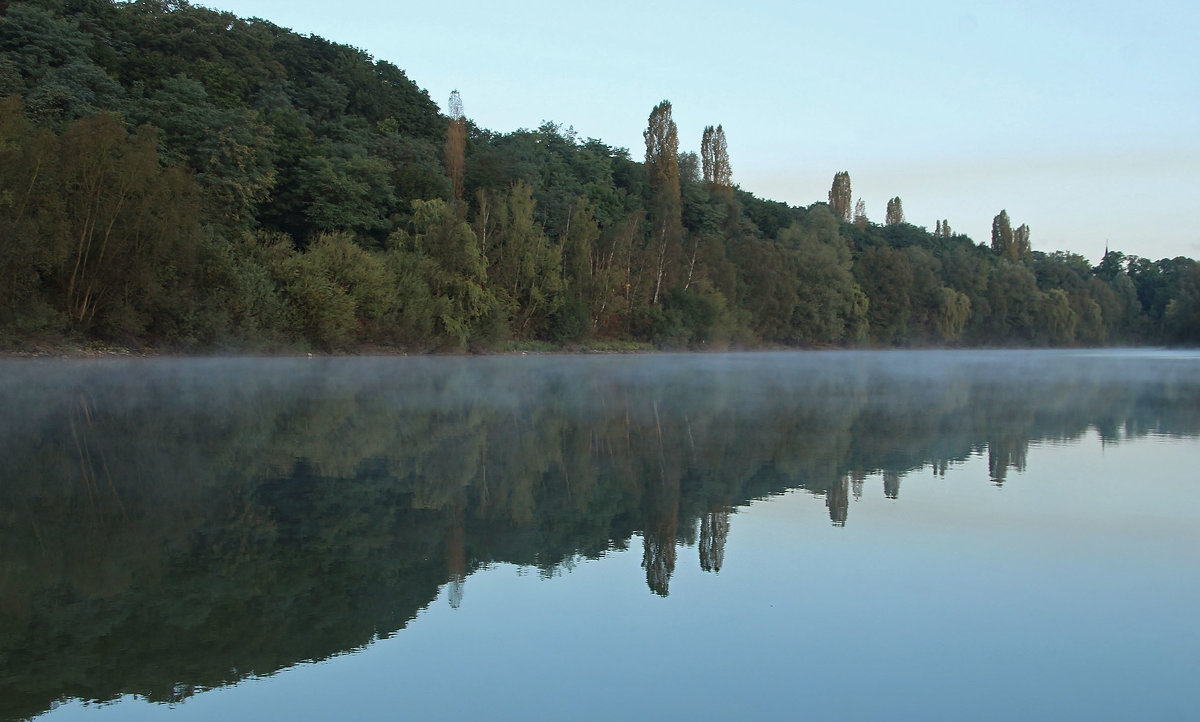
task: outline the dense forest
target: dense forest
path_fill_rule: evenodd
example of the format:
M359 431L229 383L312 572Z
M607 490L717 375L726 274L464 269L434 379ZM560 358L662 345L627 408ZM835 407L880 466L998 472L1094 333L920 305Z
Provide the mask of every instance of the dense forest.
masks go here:
M977 243L938 220L933 231L906 222L900 196L889 201L883 224L872 222L853 197L849 172L836 172L827 200L802 208L756 197L735 185L724 131L714 118L693 153L679 137L667 100L650 110L644 158L549 121L536 129L497 133L470 122L456 93L448 102L448 117L400 68L348 46L177 0L0 0L0 348L21 349L68 343L100 343L167 350L481 350L519 346L711 348L768 346L1069 345L1200 343L1200 267L1189 258L1151 260L1110 250L1096 267L1080 255L1033 250L1030 228L997 213L990 243Z

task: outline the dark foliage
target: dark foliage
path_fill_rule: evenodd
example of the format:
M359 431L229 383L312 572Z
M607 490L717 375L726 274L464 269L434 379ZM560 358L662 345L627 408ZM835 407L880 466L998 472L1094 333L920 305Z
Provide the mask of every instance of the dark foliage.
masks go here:
M849 221L849 173L840 173L830 202L799 209L727 185L731 169L721 165L721 183L703 177L700 156L677 147L667 101L659 105L650 163L551 121L536 129L496 134L463 119L455 126L401 69L352 47L177 0L29 0L0 4L0 346L9 348L69 338L182 349L307 347L353 349L382 344L419 350L481 348L511 341L563 343L640 340L666 346L882 344L1051 345L1195 342L1200 336L1196 263L1187 257L1153 261L1110 251L1094 269L1080 257L1031 251L1028 225L1014 229L1001 211L989 250L939 223L934 233L904 221L897 197L887 225ZM446 167L447 132L458 133L452 168Z

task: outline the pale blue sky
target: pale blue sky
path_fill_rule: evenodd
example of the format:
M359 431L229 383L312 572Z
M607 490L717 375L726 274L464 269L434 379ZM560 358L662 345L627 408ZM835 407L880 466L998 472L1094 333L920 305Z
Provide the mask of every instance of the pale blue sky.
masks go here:
M872 220L881 222L887 198L900 195L909 222L931 228L940 217L979 242L988 242L992 217L1004 207L1015 224L1029 223L1035 250L1073 250L1097 262L1105 246L1154 259L1182 255L1200 259L1200 50L1200 4L1185 2L1113 2L897 3L854 0L838 3L749 2L739 9L726 2L523 2L387 3L376 0L210 0L202 4L353 45L402 68L444 108L451 89L460 90L467 116L485 128L505 132L555 121L643 157L646 118L657 101L671 99L683 150L697 150L704 125L721 123L726 129L735 183L760 196L803 206L825 198L835 172L846 169Z

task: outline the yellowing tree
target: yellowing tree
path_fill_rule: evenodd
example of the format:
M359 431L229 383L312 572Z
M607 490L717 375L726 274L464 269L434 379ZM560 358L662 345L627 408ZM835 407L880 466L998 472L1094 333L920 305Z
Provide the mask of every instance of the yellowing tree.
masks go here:
M1023 224L1014 231L1013 240L1013 253L1017 259L1027 259L1031 257L1032 252L1030 238L1030 229L1027 224Z
M459 91L453 90L448 103L448 110L450 118L444 150L445 163L447 175L450 181L453 197L457 200L461 200L464 188L465 169L466 125L461 98Z

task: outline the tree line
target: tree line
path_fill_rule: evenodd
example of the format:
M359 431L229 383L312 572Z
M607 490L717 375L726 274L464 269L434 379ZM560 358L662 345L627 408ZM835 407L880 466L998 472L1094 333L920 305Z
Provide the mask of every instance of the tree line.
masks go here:
M515 343L584 344L636 342L671 348L869 345L1073 345L1200 342L1200 270L1191 258L1149 260L1111 250L1095 267L1080 255L1032 250L1030 228L997 214L989 246L954 232L940 219L932 232L906 221L899 195L888 201L884 223L871 223L846 171L836 173L827 201L800 208L757 197L735 185L725 131L719 122L705 128L697 152L684 150L667 100L650 110L642 158L556 123L499 134L471 123L456 92L445 114L402 70L354 48L180 1L33 0L0 3L0 343L11 348L68 338L177 349L489 349Z

